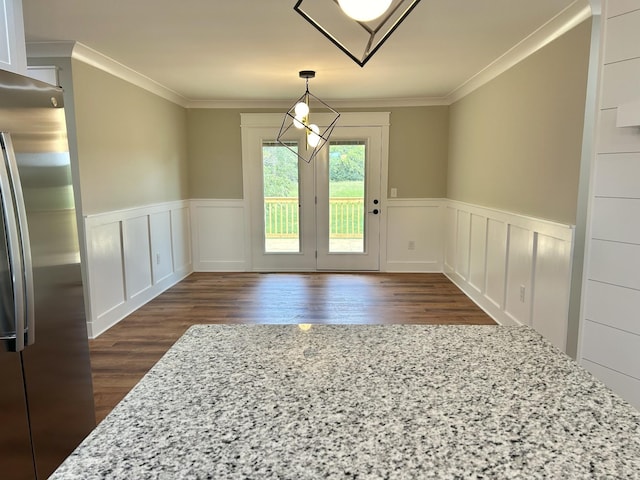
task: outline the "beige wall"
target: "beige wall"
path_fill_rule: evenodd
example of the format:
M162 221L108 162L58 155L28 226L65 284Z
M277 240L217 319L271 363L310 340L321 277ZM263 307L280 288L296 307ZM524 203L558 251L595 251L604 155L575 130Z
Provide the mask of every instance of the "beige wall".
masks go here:
M448 141L448 106L414 107L383 109L341 109L341 111L391 111L391 118L389 156L389 187L398 188L398 197L409 198L445 197ZM190 173L189 190L191 198L241 199L243 195L242 186L242 155L240 113L271 112L281 112L281 110L219 109L190 109L187 114Z
M79 61L72 60L72 69L80 179L83 214L93 214L188 198L188 179L186 117L185 109L116 77Z
M188 109L187 113L190 174L189 183L189 198L200 199L214 198L223 199L243 199L242 156L240 118L240 110L228 109Z
M490 82L451 106L450 117L447 196L452 199L571 224L575 223L576 217L578 183L584 116L591 24L588 20Z
M389 189L398 188L398 198L444 198L446 194L446 183L448 148L449 106L434 106L432 107L412 107L391 109L391 121L389 145L389 166L388 183Z

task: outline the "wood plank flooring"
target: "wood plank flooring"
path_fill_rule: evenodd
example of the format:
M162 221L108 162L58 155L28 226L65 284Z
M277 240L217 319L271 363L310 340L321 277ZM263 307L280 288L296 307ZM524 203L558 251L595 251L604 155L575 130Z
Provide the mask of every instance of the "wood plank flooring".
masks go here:
M194 324L241 324L245 323L278 324L312 323L323 324L448 324L491 325L496 323L441 274L331 273L194 273L129 316L90 343L97 422L101 421L188 328Z

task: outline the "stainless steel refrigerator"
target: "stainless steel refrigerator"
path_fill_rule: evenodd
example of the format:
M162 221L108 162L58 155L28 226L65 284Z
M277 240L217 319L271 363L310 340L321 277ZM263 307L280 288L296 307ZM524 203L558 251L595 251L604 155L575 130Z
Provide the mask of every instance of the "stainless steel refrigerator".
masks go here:
M1 216L0 256L0 478L9 480L46 479L95 426L95 421L89 353L83 295L76 212L68 146L62 89L44 83L0 70L0 126L2 149L0 169Z

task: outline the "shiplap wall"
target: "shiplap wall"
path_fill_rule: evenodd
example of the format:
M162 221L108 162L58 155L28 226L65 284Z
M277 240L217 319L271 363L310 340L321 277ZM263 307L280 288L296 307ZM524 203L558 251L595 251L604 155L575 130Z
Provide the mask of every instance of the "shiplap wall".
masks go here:
M592 373L640 409L640 152L640 126L616 128L617 106L640 100L640 0L605 1L603 12L604 16L603 54L600 76L600 109L597 129L596 156L592 174L591 192L581 327L580 361Z
M90 337L94 338L165 290L192 272L191 243L191 228L189 202L168 203L133 209L86 216L85 220L88 272L88 332Z
M566 351L568 311L570 288L571 259L574 227L514 214L448 200L446 215L446 243L444 263L444 273L471 298L497 321L504 325L529 325L562 351Z

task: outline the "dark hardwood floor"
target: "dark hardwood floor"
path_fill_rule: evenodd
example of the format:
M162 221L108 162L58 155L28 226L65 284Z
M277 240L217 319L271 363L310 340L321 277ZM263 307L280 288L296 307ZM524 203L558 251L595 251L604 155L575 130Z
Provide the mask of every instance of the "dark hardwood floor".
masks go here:
M194 273L129 316L90 343L97 422L101 421L188 328L195 324L240 324L245 323L278 324L312 323L321 324L448 324L491 325L496 323L470 300L442 274L330 273Z

